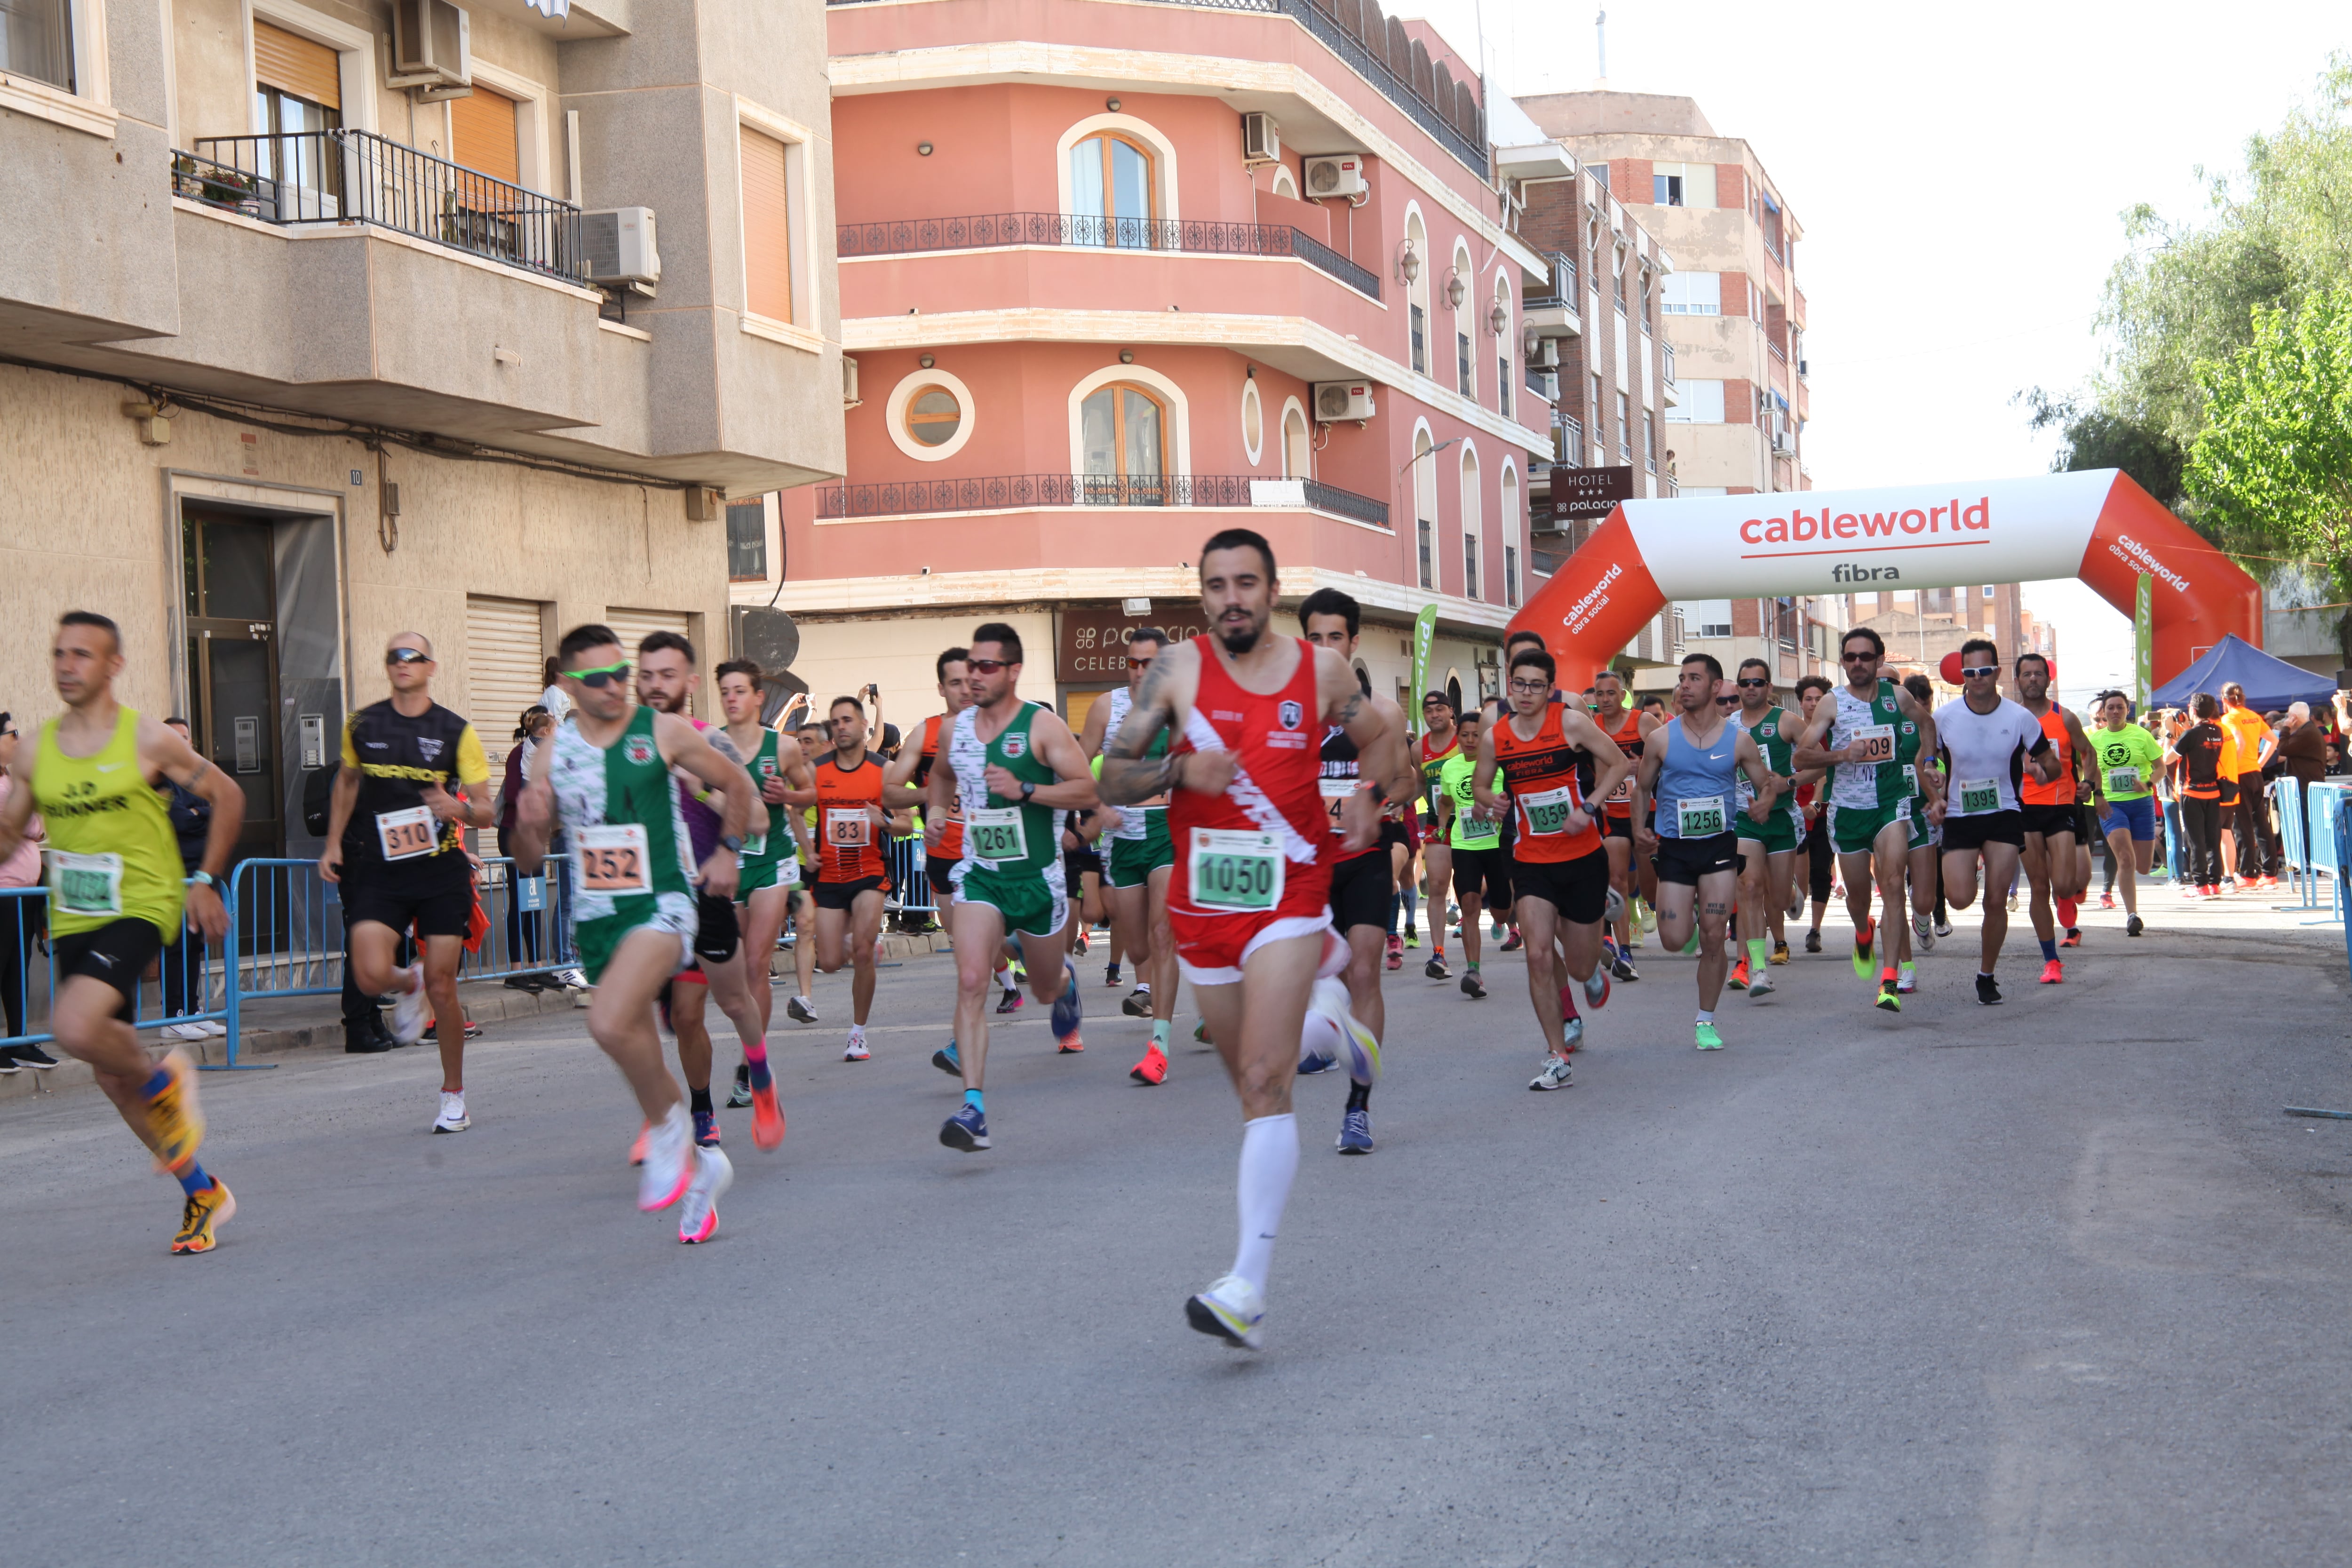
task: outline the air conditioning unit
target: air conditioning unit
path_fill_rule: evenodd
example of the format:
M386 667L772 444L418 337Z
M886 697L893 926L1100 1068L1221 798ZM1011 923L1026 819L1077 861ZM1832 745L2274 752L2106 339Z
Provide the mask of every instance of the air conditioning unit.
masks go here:
M1271 114L1264 112L1249 112L1242 115L1244 163L1248 165L1277 163L1281 159L1278 128Z
M395 0L393 8L393 48L388 85L398 88L426 88L470 87L470 21L467 10L446 0Z
M1361 155L1349 153L1325 157L1311 157L1305 160L1306 195L1310 199L1359 196L1368 194Z
M1786 456L1793 453L1793 440L1790 435L1783 430L1774 430L1771 436L1771 450L1775 456Z
M845 354L842 356L843 377L843 403L845 409L861 405L862 400L859 395L858 363L855 357Z
M1317 383L1312 388L1316 420L1321 423L1334 423L1350 420L1369 420L1375 413L1371 384L1368 382Z
M655 211L643 205L583 213L577 220L581 255L591 281L599 284L656 283L661 274L657 246Z

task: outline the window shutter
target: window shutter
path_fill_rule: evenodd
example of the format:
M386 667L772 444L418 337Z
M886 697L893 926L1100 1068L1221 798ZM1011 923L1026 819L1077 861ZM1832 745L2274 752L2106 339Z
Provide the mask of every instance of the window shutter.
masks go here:
M471 96L451 100L453 149L456 162L467 168L510 184L520 185L516 100L475 83Z
M467 712L492 759L494 771L501 765L521 711L537 702L543 689L542 619L540 603L468 595L467 601Z
M789 205L784 142L745 126L740 128L744 254L746 271L745 307L750 313L782 321L793 321Z
M340 112L340 61L336 50L257 19L253 22L255 70L257 83Z

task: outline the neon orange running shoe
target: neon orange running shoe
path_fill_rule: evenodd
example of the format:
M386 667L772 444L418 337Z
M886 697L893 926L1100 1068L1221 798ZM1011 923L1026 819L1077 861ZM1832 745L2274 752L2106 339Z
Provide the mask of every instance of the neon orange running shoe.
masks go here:
M1156 1042L1150 1046L1145 1055L1130 1070L1130 1078L1136 1081L1155 1087L1165 1081L1169 1065L1168 1060Z
M194 1065L184 1051L175 1049L166 1054L160 1067L171 1081L147 1100L149 1128L158 1165L162 1170L176 1172L185 1168L197 1153L204 1139L206 1124L198 1104Z
M2063 962L2053 958L2047 962L2041 974L2039 983L2044 984L2056 984L2063 983Z
M226 1185L215 1175L209 1187L185 1198L182 1226L169 1249L174 1254L196 1254L211 1251L217 1244L216 1228L234 1216L237 1205Z
M752 1089L753 1127L752 1133L755 1146L763 1151L772 1150L779 1146L785 1135L786 1124L775 1089L772 1084Z
M1075 1031L1058 1039L1058 1054L1075 1054L1082 1052L1085 1048L1079 1033Z
M1748 986L1750 975L1750 960L1743 955L1738 961L1728 978L1730 989L1745 992Z
M630 1147L627 1163L634 1168L642 1167L646 1157L651 1129L650 1123L645 1123Z

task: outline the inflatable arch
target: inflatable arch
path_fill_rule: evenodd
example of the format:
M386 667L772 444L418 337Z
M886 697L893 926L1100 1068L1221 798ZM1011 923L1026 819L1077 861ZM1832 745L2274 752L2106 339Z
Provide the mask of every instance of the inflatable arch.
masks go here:
M1622 502L1510 623L1540 635L1559 663L1559 685L1580 690L1671 600L1828 595L2078 577L2127 616L2134 613L2138 574L2152 575L2154 679L2160 685L2229 633L2260 647L2263 613L2260 585L2117 469L2102 469L1983 482L1864 490L1780 492Z

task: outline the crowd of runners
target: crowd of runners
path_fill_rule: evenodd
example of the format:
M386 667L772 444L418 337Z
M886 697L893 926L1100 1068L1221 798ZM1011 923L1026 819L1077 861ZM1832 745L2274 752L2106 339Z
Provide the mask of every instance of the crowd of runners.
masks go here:
M643 1127L631 1152L642 1210L677 1209L680 1241L708 1240L734 1172L721 1144L708 1009L714 1001L741 1044L728 1105L751 1108L753 1145L773 1151L786 1132L768 1051L780 938L792 931L787 1018L815 1026L814 973L851 970L845 1059L865 1061L894 837L920 833L922 877L953 945L956 998L930 1060L961 1086L939 1142L969 1154L991 1149L986 1101L991 1019L1037 1003L1063 1055L1084 1052L1081 955L1107 922L1105 984L1151 1032L1130 1079L1164 1085L1181 989L1240 1098L1239 1245L1230 1269L1185 1304L1192 1326L1240 1346L1261 1344L1270 1255L1300 1155L1293 1079L1346 1073L1337 1151L1369 1155L1387 1024L1381 986L1419 938L1412 900L1425 889L1430 953L1421 973L1482 1003L1489 951L1521 952L1540 1058L1529 1089L1557 1091L1646 937L1696 960L1695 1047L1724 1049L1723 991L1769 1002L1810 898L1809 952L1839 883L1853 923L1853 1005L1899 1013L1952 910L1982 903L1974 997L1997 1005L2009 914L2022 879L2044 984L2062 984L2099 838L2136 937L2163 783L2183 821L2190 891L2216 887L2222 819L2262 746L2211 698L2159 740L2109 692L2090 728L2050 699L2047 661L1968 641L1959 695L1935 706L1925 679L1895 679L1875 631L1845 634L1839 682L1810 676L1784 700L1764 662L1685 658L1667 697L1636 707L1617 670L1565 691L1554 651L1526 631L1505 643L1500 696L1469 710L1432 690L1412 721L1355 665L1361 610L1346 593L1319 588L1277 629L1277 567L1266 540L1234 528L1201 549L1202 636L1178 642L1145 626L1127 643L1127 683L1090 707L1080 731L1019 693L1025 651L1014 626L988 622L934 662L940 709L887 758L869 749L876 712L856 694L766 723L766 675L747 660L716 667L722 725L690 717L703 675L689 640L665 631L629 647L603 624L570 629L556 650L558 723L538 726L510 777L501 840L526 878L560 855L590 1035L617 1066ZM15 849L35 812L46 826L58 1045L83 1061L185 1198L173 1252L210 1251L236 1201L196 1158L205 1130L184 1054L152 1062L131 1025L141 976L184 927L218 938L244 796L173 730L114 700L121 635L105 616L72 612L57 626L52 666L64 709L17 757L0 813L0 858ZM458 954L475 912L462 830L491 822L489 767L471 725L433 700L430 642L404 633L383 653L390 696L349 719L320 874L340 886L357 984L393 998L391 1034L404 1044L437 1033L443 1077L434 1133L467 1129ZM201 863L187 876L157 788L171 783L214 805Z

